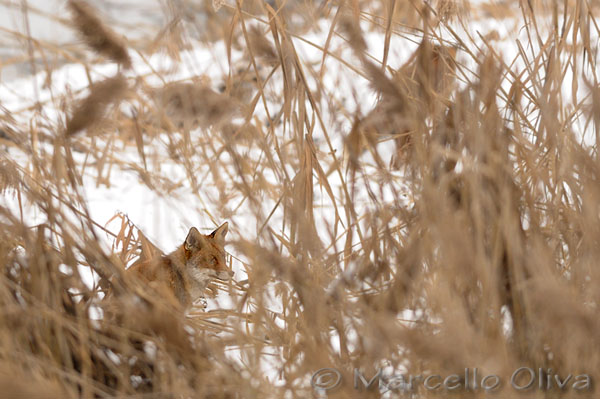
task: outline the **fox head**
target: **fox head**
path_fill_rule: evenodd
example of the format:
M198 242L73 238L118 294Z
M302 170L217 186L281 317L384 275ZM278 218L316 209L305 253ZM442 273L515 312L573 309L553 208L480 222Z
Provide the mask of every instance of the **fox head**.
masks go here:
M194 226L190 229L183 246L183 252L186 268L191 277L199 283L206 283L207 279L214 278L222 280L229 280L233 276L233 272L227 268L224 249L225 239L228 229L228 223L226 222L208 235L202 235Z

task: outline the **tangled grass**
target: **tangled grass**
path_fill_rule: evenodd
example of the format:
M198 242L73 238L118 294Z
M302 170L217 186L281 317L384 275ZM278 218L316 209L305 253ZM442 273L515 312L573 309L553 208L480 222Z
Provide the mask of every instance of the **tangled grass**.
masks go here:
M597 9L588 2L508 2L494 5L447 2L219 2L166 7L170 20L156 37L135 45L120 38L96 11L79 0L70 0L71 22L94 55L70 48L55 53L90 70L107 60L120 65L113 76L90 82L88 91L67 94L16 112L4 108L0 123L4 148L0 169L0 187L15 206L0 207L0 392L6 397L273 398L338 397L408 397L400 388L387 393L354 387L354 369L372 377L379 367L389 375L461 375L467 367L502 378L499 395L539 398L594 397L593 381L600 376L598 338L600 203L598 40ZM215 223L229 218L233 237L228 247L237 278L232 284L211 284L207 297L229 297L230 306L187 314L162 299L158 291L124 275L125 267L139 256L149 257L169 248L157 247L123 214L109 221L94 219L85 195L89 185L108 186L122 173L133 173L147 189L167 197L188 189ZM199 35L243 56L218 85L200 73L183 80L149 84L146 76L136 76L130 51L143 58L155 53L184 62L181 50L198 44ZM513 20L525 38L514 42L514 59L498 51L498 31L476 37L456 32L476 20ZM572 378L563 390L556 385L514 393L508 380L519 366ZM343 98L349 90L328 80L334 67L365 83L378 101L366 110L363 93ZM309 63L297 46L310 41L311 24L327 21L326 45L313 44L322 61ZM324 367L337 368L343 379L332 391L314 391L310 375ZM392 46L396 42L418 44L402 65L392 66ZM459 378L458 398L488 397L485 389L471 389ZM572 386L576 375L591 375L592 388L578 391ZM410 394L421 399L444 394L418 384ZM367 37L374 32L383 42L383 54L376 53ZM30 38L30 44L44 55L54 49ZM174 177L159 166L176 165L182 173ZM207 18L202 23L185 13L193 9ZM112 237L112 250L101 244L105 235ZM27 219L33 208L42 224ZM123 156L131 148L138 158ZM59 118L47 116L56 107Z

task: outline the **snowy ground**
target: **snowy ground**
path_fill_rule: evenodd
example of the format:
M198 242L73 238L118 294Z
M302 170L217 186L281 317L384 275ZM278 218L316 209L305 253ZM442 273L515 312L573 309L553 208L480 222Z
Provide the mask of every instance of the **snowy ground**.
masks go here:
M118 212L124 213L156 244L165 252L171 251L182 242L190 226L196 226L206 233L227 220L231 239L256 237L264 221L257 219L249 204L240 195L229 198L226 208L217 207L219 191L213 186L208 165L196 172L201 183L201 191L195 194L186 179L183 167L162 154L166 154L166 137L159 137L145 142L145 149L149 155L149 170L181 184L166 196L158 193L142 183L137 172L125 166L111 171L110 184L98 184L97 171L91 167L86 169L83 190L94 220L102 226ZM334 58L327 57L324 65L320 65L323 55L318 46L324 46L329 32L329 21L322 20L308 35L293 40L303 65L317 65L325 71L323 81L326 91L321 108L325 125L330 132L332 148L338 158L344 153L343 138L352 123L351 115L357 108L365 115L376 103L376 96L365 80ZM0 81L1 106L22 125L45 123L50 126L59 126L65 118L60 106L63 95L84 96L89 80L82 65L64 65L53 72L50 86L44 85L48 81L45 73L12 81ZM177 63L163 55L154 55L146 59L131 51L135 66L126 74L133 82L137 76L144 76L147 82L158 85L162 83L155 71L168 82L195 76L205 76L216 90L229 69L224 43L218 43L208 47L200 44L191 50L181 53L181 62ZM454 27L459 38L472 45L471 51L480 56L479 50L488 51L484 38L497 31L499 37L488 41L492 50L499 54L517 75L524 70L528 61L520 52L518 42L526 42L527 33L519 19L501 20L481 17L473 20L465 29L459 26ZM388 65L396 69L405 62L420 42L420 38L411 33L398 32L392 39ZM315 189L315 215L319 234L328 235L334 218L332 204L324 189ZM364 27L370 55L379 60L383 52L384 32L369 29L365 21ZM128 145L116 144L112 151L124 164L139 165L141 161L134 143ZM331 151L318 125L312 135L324 168L332 164ZM334 35L330 49L343 60L353 59L352 53L340 36ZM29 169L31 161L30 155L8 146L2 156L18 160L22 168ZM97 80L114 75L117 70L115 64L92 65L91 77ZM232 264L237 281L248 279L242 264L232 248L228 248L234 257ZM25 222L33 225L44 222L43 215L32 207L26 207ZM209 302L209 310L227 308L232 302L225 294ZM10 191L0 200L18 215L18 202ZM465 52L459 52L459 61L473 71L477 70L474 59ZM283 218L282 213L278 209L268 223L278 234ZM329 181L335 195L341 195L341 182L337 174L331 174ZM276 198L265 198L261 214L266 217L276 205ZM43 105L42 116L30 121L32 112L27 109L37 101ZM370 184L386 196L391 187L375 178ZM389 144L382 143L379 154L390 159L393 150ZM397 173L393 181L394 188L403 193L402 175ZM105 248L109 249L113 243L112 237L100 232ZM450 43L456 43L456 37L448 31L438 33ZM575 91L580 98L588 93L583 81ZM363 192L356 200L364 202L365 210L370 204L367 193ZM265 179L276 185L277 179L270 170L264 173ZM572 99L573 88L565 82L565 99ZM255 115L266 120L266 113L260 102ZM338 112L327 104L341 104L347 113ZM268 104L270 115L277 113L279 104ZM243 56L240 52L233 51L233 65ZM120 225L114 222L106 227L116 233ZM98 146L107 145L107 139L97 138ZM274 298L271 309L277 314L278 304ZM226 163L228 154L222 153L220 163ZM47 152L53 152L50 144L42 144ZM249 151L248 157L259 157L260 153ZM408 195L405 206L411 207ZM511 90L507 81L505 91ZM526 49L530 54L537 49Z
M111 171L110 185L99 185L91 167L83 187L94 220L102 225L118 212L124 213L155 243L166 252L179 245L191 225L209 229L226 220L230 221L232 237L254 237L261 222L251 219L246 204L231 199L229 209L216 209L211 205L216 194L210 184L210 180L203 179L202 192L195 194L185 183L166 197L141 184L137 173L126 168ZM0 82L0 97L5 111L24 124L28 124L32 112L26 110L38 100L43 106L42 120L50 126L60 125L66 119L59 105L64 95L84 96L89 81L83 65L72 64L59 68L52 73L49 87L47 73L39 73L35 76ZM181 62L177 63L164 55L154 55L146 59L133 51L134 66L126 75L132 80L142 75L149 84L160 85L162 79L169 81L185 79L194 76L208 78L214 88L218 87L229 68L224 44L220 42L209 47L199 44L192 50L181 53ZM377 100L367 81L333 57L327 57L323 65L318 66L324 70L323 83L327 92L325 101L330 104L340 103L347 114L336 112L333 107L323 106L326 128L331 131L348 132L351 124L350 115L358 108L364 115L375 105ZM473 19L467 27L457 25L453 33L446 29L437 33L450 44L457 43L457 37L473 46L470 51L488 51L487 46L502 57L516 74L522 72L527 62L519 52L519 43L526 42L527 33L518 19L513 18L502 20L481 17ZM321 20L312 31L293 41L304 65L320 64L323 56L319 48L326 44L330 21ZM409 32L397 32L392 37L388 65L395 69L402 65L417 47L420 38ZM318 227L326 234L332 218L331 203L323 192L315 192ZM162 159L150 168L171 180L184 182L185 173L180 165ZM371 56L379 60L383 54L384 32L370 29L365 21L363 25ZM331 51L343 60L352 60L352 53L340 35L334 35L330 47ZM134 146L116 146L114 156L138 166L140 159ZM99 80L114 75L117 70L115 64L93 65L91 72L92 79ZM322 131L318 125L312 135L318 150L326 154L330 152L324 139ZM8 147L5 155L19 160L25 169L30 161L28 155ZM164 140L147 141L146 152L160 154L165 152ZM459 61L471 71L477 71L473 58L465 52L459 52ZM343 153L343 134L330 135L333 149L338 155ZM29 209L28 223L32 225L42 222L34 209ZM336 194L340 193L338 176L331 174L329 183ZM392 146L383 144L379 150L384 157L392 155ZM281 215L271 217L270 226L281 226ZM263 214L268 215L274 205L274 201L266 201ZM243 54L234 50L231 64L236 65ZM564 93L566 99L572 98L572 86L565 84ZM3 200L15 210L16 200L9 195ZM245 279L243 270L234 262L238 278ZM266 114L260 102L256 116L266 118ZM271 116L278 111L279 104L269 104ZM585 96L587 91L584 83L577 89L580 96ZM324 154L321 161L331 164L331 158ZM402 191L401 176L397 176L397 188ZM208 171L198 171L199 176L209 177ZM106 237L107 249L112 243L112 237ZM37 30L36 35L46 35L45 30ZM383 193L388 192L390 187L381 187ZM495 37L486 44L484 38ZM509 82L505 82L507 93L510 88ZM537 49L525 49L532 54ZM266 178L275 178L272 174Z

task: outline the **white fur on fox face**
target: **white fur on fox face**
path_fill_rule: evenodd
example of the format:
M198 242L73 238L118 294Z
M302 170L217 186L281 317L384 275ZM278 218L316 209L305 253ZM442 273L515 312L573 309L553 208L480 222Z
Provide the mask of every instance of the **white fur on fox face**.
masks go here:
M214 276L214 270L210 269L204 269L192 268L189 272L189 273L193 280L202 285L206 285Z
M223 271L216 271L212 269L200 269L194 268L190 270L190 275L194 281L196 281L199 285L206 286L210 280L214 279L214 278L227 281L231 279L233 272L227 270Z

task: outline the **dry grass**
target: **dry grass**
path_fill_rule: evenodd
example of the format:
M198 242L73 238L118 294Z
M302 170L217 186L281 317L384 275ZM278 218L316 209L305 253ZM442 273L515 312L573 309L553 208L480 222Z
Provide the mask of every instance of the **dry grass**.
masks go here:
M128 69L131 65L131 60L126 49L126 45L109 27L105 26L101 19L97 16L95 10L85 2L80 0L69 0L68 6L73 14L73 23L87 45L100 54L104 55Z
M598 24L587 2L573 0L565 10L556 3L545 13L541 4L508 2L479 10L462 2L287 2L283 10L260 2L218 2L219 11L204 7L211 24L210 37L244 53L242 68L233 65L220 90L203 76L153 87L141 76L129 79L120 73L90 86L89 94L73 93L60 99L62 122L49 122L43 111L53 104L38 104L30 109L31 124L1 109L0 139L6 149L0 167L0 189L19 204L17 212L0 207L0 392L9 397L254 398L305 398L325 395L312 389L309 376L322 367L335 367L344 375L341 385L326 395L340 398L409 397L398 389L388 394L354 389L352 372L359 367L370 378L380 366L389 374L463 374L466 367L502 377L498 397L593 398L595 391L552 388L515 392L509 385L511 373L521 366L551 370L563 377L585 373L600 378L599 325L600 191L600 97L596 72ZM233 239L228 247L235 268L247 271L248 281L211 285L208 296L230 295L231 308L185 315L156 291L126 277L123 270L133 259L160 251L122 214L108 224L91 218L83 183L94 177L96 184L109 186L119 171L134 171L146 187L168 197L182 187L212 202L204 208L217 223L243 213L245 226L230 222ZM128 68L132 64L126 47L89 5L70 0L74 23L91 50ZM507 59L486 39L455 34L457 26L489 13L502 17L515 14L525 33L514 59ZM327 65L340 65L358 79L366 79L380 101L367 113L361 98L342 100L323 79ZM297 48L311 18L328 18L330 29L320 64L306 63ZM142 53L194 42L189 28L198 22L174 18L157 38L136 45ZM390 68L391 39L419 42L418 48L403 66ZM372 53L365 35L366 25L385 39L384 54ZM180 165L186 177L176 179L156 166L162 162ZM329 45L339 36L346 40L352 56L342 56ZM488 397L483 389L460 389L455 398ZM438 398L449 392L425 390L421 384L413 397ZM124 160L118 151L132 147L141 161ZM45 222L34 226L26 217L32 207ZM328 123L331 112L345 120L343 127ZM100 245L105 234L113 236L112 251ZM93 287L84 282L88 269L97 277Z

